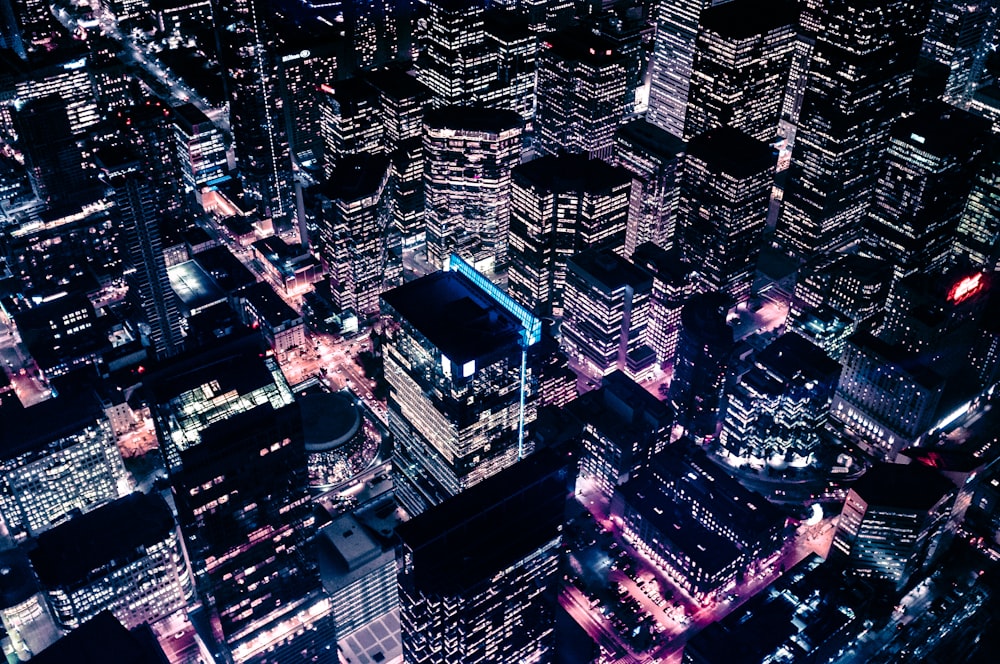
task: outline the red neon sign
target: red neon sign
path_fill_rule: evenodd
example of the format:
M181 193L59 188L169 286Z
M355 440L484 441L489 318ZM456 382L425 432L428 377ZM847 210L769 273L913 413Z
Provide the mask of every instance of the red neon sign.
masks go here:
M955 284L948 293L947 299L953 303L958 304L982 290L985 286L982 272L977 274L965 277Z

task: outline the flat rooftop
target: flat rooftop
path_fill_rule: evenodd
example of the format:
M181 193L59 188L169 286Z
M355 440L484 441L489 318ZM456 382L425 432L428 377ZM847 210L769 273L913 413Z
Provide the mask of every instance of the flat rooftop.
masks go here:
M876 463L850 487L871 507L897 508L913 510L928 510L941 499L943 495L955 486L937 470L922 463L896 464L883 463Z
M523 328L518 319L465 276L455 271L439 271L402 285L383 294L382 300L411 325L453 363L459 365L517 347Z
M185 308L194 313L226 299L225 294L213 277L193 259L169 267L167 271L171 288L181 301Z
M83 390L78 393L65 394L49 399L27 408L5 410L0 428L0 458L12 459L26 453L40 450L50 443L75 434L105 418L100 402L92 391Z

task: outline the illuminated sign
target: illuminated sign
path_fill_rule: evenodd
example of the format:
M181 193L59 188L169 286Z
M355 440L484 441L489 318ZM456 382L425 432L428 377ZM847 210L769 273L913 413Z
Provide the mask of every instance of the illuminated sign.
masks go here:
M985 288L985 284L982 272L977 274L965 277L955 284L948 293L947 299L957 305Z

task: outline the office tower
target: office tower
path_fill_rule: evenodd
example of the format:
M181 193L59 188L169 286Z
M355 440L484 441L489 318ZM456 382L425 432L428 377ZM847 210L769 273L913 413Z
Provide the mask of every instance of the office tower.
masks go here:
M321 97L320 106L324 159L324 176L329 177L340 159L345 156L362 153L375 153L384 151L383 132L378 91L362 78L356 77L321 87L319 93Z
M100 157L102 177L110 189L125 236L129 261L134 269L131 278L131 287L141 308L145 326L140 330L148 341L148 345L157 358L171 357L181 351L184 344L176 296L170 286L160 235L163 210L158 208L156 186L144 173L141 159L122 150L110 148L102 151Z
M213 6L219 50L230 111L229 115L239 173L247 202L256 207L260 217L272 219L279 228L291 226L295 218L294 189L291 158L280 84L280 61L273 27L274 13L265 0L214 0Z
M807 307L829 306L855 323L859 323L882 311L888 298L893 276L893 265L885 260L849 254L830 253L819 256L803 265L800 269L794 292L794 297L791 307L791 314L795 316Z
M518 166L512 173L512 204L509 246L509 291L514 299L537 314L562 316L567 258L586 249L602 247L621 252L623 248L632 177L626 170L580 155L546 156Z
M730 458L729 463L734 466L747 462L758 466L771 461L799 467L812 463L821 442L821 433L827 424L830 403L842 368L821 349L797 334L791 332L783 335L753 356L753 366L727 390L727 405L719 442Z
M626 124L616 132L613 158L612 162L632 172L633 178L624 251L625 256L631 256L639 245L649 242L664 248L674 247L679 191L680 165L686 146L684 142L658 127L640 119Z
M34 664L61 664L72 661L100 661L106 659L109 653L113 653L116 661L146 664L160 664L168 660L151 627L143 626L129 631L109 612L103 612L60 639L47 649L33 657Z
M59 95L53 94L27 102L13 114L15 128L18 134L18 144L22 152L32 190L37 197L48 204L70 203L83 193L88 181L83 165L83 156L72 132L66 108L66 102Z
M432 91L435 106L476 103L485 101L488 90L494 86L497 78L497 55L487 46L484 28L485 0L433 0L427 4L426 32L423 51L416 63L417 79Z
M695 295L689 299L681 311L681 325L673 366L673 376L669 390L668 399L674 408L677 423L696 439L714 436L725 386L730 374L735 346L732 328L727 324L726 313L732 302L728 295L718 292Z
M923 39L922 54L947 67L948 75L943 98L956 106L966 107L982 74L983 64L996 21L994 9L989 2L974 3L967 0L935 0L932 5L929 22Z
M610 501L616 489L633 477L658 453L668 444L673 416L670 407L620 372L614 372L606 377L599 389L581 395L564 407L582 426L582 453L580 457L578 475L578 488L584 488L587 481L594 482L601 495Z
M650 85L647 121L677 137L684 136L685 118L695 50L695 45L702 12L716 3L711 0L659 0L657 4L656 31L650 65Z
M360 316L377 313L380 293L392 283L387 281L388 239L391 221L390 196L390 165L387 157L358 154L342 158L326 182L309 190L309 206L317 231L316 243L321 258L331 278L331 292L334 302L342 311L352 309Z
M711 129L722 126L731 126L761 141L770 142L776 138L795 45L797 10L793 4L784 0L736 0L704 9L695 45L684 127L684 137L689 140Z
M987 271L994 270L1000 261L1000 149L1000 144L994 138L986 142L977 164L976 172L972 180L972 187L960 218L951 250L953 261L966 261Z
M223 134L205 114L192 104L188 103L175 107L171 116L178 163L180 167L181 181L186 195L195 199L200 205L202 188L227 174L228 166Z
M424 112L430 107L431 93L429 89L399 67L366 73L365 79L379 91L379 99L383 129L383 146L390 156L392 167L392 216L393 230L390 243L393 248L398 244L408 248L424 241L425 230L424 217L424 176L423 169L424 157L422 140Z
M252 329L257 329L272 351L280 356L298 351L306 346L305 322L303 317L275 292L271 285L265 282L258 282L239 289L229 294L229 303L240 322Z
M555 615L547 594L557 581L560 535L569 491L564 460L545 449L399 526L397 533L402 543L403 565L398 577L404 661L415 664L485 664L499 661L520 662L553 662Z
M304 25L283 26L287 31L282 31L277 48L280 63L282 104L288 128L289 152L296 163L310 169L322 165L323 147L321 128L321 107L322 94L318 93L317 87L336 80L339 74L343 78L344 63L338 56L338 48L345 40L337 39L335 29L319 21L311 21Z
M362 513L344 513L320 531L320 546L325 548L329 555L321 558L324 585L331 597L338 644L342 647L350 636L399 606L396 576L396 562L393 538L373 529L385 526L370 509ZM391 511L393 507L391 498L381 504L382 511ZM396 525L394 521L387 525Z
M184 555L179 533L169 506L159 494L134 493L40 534L29 556L58 622L64 630L72 630L105 610L110 611L127 628L157 621L185 608L193 595L193 585Z
M768 145L732 127L718 127L695 138L688 144L681 180L677 234L682 252L688 261L697 264L703 290L724 291L738 302L749 296L765 230L775 159Z
M610 157L616 131L631 108L626 81L631 60L618 50L611 40L579 26L547 35L538 56L537 71L535 130L539 148L545 154L576 153L603 158Z
M102 116L97 102L91 70L88 61L88 46L82 42L62 40L56 49L50 52L43 47L25 63L6 52L0 54L7 75L0 82L0 88L9 107L15 98L24 103L57 93L63 99L71 130L76 136L81 137L99 122ZM48 6L38 2L48 12Z
M256 662L300 658L322 662L336 662L328 599L322 594L312 544L315 522L307 486L308 477L301 417L274 357L266 356L258 338L250 335L196 354L184 355L149 380L151 410L173 490L179 522L198 589L225 661Z
M16 662L25 661L54 643L61 635L43 594L29 559L23 550L17 547L0 552L0 607L0 622L9 641L10 652Z
M69 392L30 407L4 413L0 436L0 487L0 512L9 535L19 540L39 533L69 518L74 510L89 511L127 492L128 477L114 435L95 395Z
M424 123L424 175L427 261L433 268L442 269L451 254L457 254L481 272L489 274L503 270L506 265L511 202L511 170L520 163L523 121L515 111L472 107L448 106L427 112Z
M529 363L529 348L541 340L541 322L459 258L452 256L448 271L436 272L383 293L381 314L399 324L384 348L385 375L389 385L388 408L389 428L395 438L396 495L408 513L417 514L492 476L530 452L530 444L525 438L525 426L534 420L535 370Z
M705 451L689 439L682 438L655 455L644 470L620 488L612 503L612 515L621 519L623 537L646 556L690 596L700 603L713 598L721 598L735 587L739 580L764 571L766 561L780 550L784 542L786 517L781 511L758 494L747 489L708 458Z
M857 324L849 317L826 304L815 307L808 306L791 311L787 319L786 328L786 333L796 333L824 351L831 359L839 360L846 345L847 338L857 329Z
M412 28L416 3L409 0L398 1L382 0L350 0L341 4L342 20L337 26L350 36L350 56L339 58L342 62L338 66L354 71L369 69L397 60L408 60L411 52Z
M535 114L535 88L538 36L529 26L527 18L513 11L491 8L485 15L485 31L486 43L491 51L497 54L497 69L496 92L490 95L488 100L490 106L517 111L526 123L531 122Z
M40 0L3 0L0 4L0 46L13 50L21 59L28 60L28 54L41 50L58 34L59 30L57 22L48 4Z
M898 121L893 128L884 155L884 166L878 181L862 237L865 250L893 262L895 280L917 271L929 272L942 268L949 257L960 217L972 184L977 158L989 133L988 121L940 102L928 106L909 117Z
M658 362L661 366L674 360L680 328L681 312L684 304L690 296L694 294L697 280L694 274L694 266L682 259L678 250L665 250L653 243L648 242L638 246L632 257L632 263L652 274L653 282L650 303L649 322L647 328L647 343L656 355Z
M580 363L588 375L602 377L621 370L634 381L650 377L656 364L656 356L646 343L652 285L652 276L607 248L576 254L568 260L567 265L562 335L566 353Z
M930 0L894 0L888 4L873 3L868 0L830 0L822 10L822 24L811 59L782 210L776 229L776 238L794 253L806 257L850 244L856 237L870 200L891 124L905 111L912 72L919 54L920 41L928 19Z
M943 551L942 543L954 504L954 485L937 470L920 463L900 464L876 463L849 489L835 534L830 555L843 561L851 572L856 575L890 582L897 589L904 587L914 573L927 568Z
M849 338L840 360L843 370L831 407L831 415L862 441L871 454L891 462L901 449L915 444L937 422L938 408L945 390L945 381L932 364L923 361L914 353L887 343L865 330L859 330Z

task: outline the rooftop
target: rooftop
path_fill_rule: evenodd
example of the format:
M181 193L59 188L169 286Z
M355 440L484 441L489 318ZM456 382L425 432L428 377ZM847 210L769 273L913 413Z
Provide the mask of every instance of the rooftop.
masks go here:
M175 524L169 507L159 494L143 494L137 492L70 520L41 534L37 539L37 548L31 552L30 557L40 580L46 588L68 587L90 580L91 573L113 562L119 567L138 559L143 553L140 547L153 545L165 539L173 529Z
M574 154L563 155L547 155L518 166L512 171L513 180L524 182L533 187L550 192L586 192L599 193L609 191L620 185L631 184L632 174L624 168L612 166L599 159L589 159L586 155Z
M851 487L870 507L891 508L926 511L932 507L949 491L953 488L953 484L936 469L922 463L897 464L883 463L876 463Z
M733 127L724 126L709 130L692 139L688 142L687 156L700 159L713 168L738 178L745 178L773 170L777 155L771 146Z
M780 336L755 356L756 363L765 367L788 383L794 376L799 375L805 380L833 381L840 375L841 369L840 363L830 358L824 350L794 332L790 332Z
M328 179L319 185L319 191L331 200L356 201L375 195L385 184L391 161L386 156L363 153L347 155L340 157L334 170Z
M113 661L117 664L168 664L168 661L150 629L146 627L130 632L109 611L104 611L71 632L32 658L33 664L100 664L109 661L109 655L113 653Z
M424 118L424 124L429 127L462 131L485 133L498 133L523 128L523 121L520 115L512 110L474 106L462 106L454 105L426 111Z
M5 411L0 429L0 458L11 459L26 453L42 450L50 443L75 434L104 419L104 413L95 392L83 390L77 393L65 393L27 408Z
M648 290L652 288L652 278L649 273L628 261L609 249L596 249L577 254L568 260L568 269L573 271L575 265L577 271L587 274L595 281L609 290L617 290L626 286Z
M511 313L462 274L452 271L439 271L402 285L383 294L382 298L398 315L409 323L454 364L462 364L516 347L522 332L522 325Z
M794 30L797 25L798 11L794 4L783 0L736 0L724 4L711 6L702 12L700 22L703 29L712 31L726 38L745 39L765 34L773 30L784 27Z
M192 312L196 312L211 305L225 300L226 296L213 277L203 269L200 264L192 259L169 267L167 271L171 287L186 309Z

